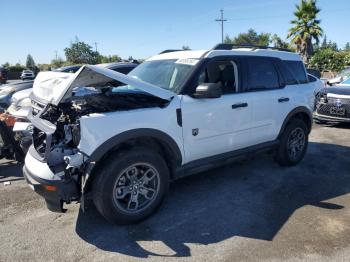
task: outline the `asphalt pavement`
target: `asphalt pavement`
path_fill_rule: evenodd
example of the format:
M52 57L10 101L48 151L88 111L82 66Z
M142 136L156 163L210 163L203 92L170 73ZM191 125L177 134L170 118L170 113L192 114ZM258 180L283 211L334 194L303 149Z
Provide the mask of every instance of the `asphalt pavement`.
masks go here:
M118 226L107 223L90 203L87 213L81 212L78 204L70 204L65 214L53 213L47 210L43 200L28 187L22 177L20 166L15 163L6 161L0 162L0 261L137 261L141 259L153 261L326 261L349 261L350 249L350 126L341 126L332 127L315 126L311 134L308 153L300 165L290 168L283 168L277 165L269 155L260 155L248 160L179 180L172 184L168 196L156 214L140 224L127 226ZM5 186L4 182L12 183Z
M22 80L18 79L20 80L7 80L6 84L12 84L20 82L22 82ZM2 85L6 85L4 84L0 84L0 88Z

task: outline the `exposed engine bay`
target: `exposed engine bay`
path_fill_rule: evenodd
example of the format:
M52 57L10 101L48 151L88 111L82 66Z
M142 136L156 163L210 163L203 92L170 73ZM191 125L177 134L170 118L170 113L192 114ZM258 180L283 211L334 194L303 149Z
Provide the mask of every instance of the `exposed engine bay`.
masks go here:
M79 169L84 161L84 156L78 152L77 147L80 141L80 130L79 121L81 116L87 116L94 113L105 113L117 111L132 110L141 108L158 107L163 107L167 105L168 101L142 92L134 91L120 91L115 88L102 88L97 89L90 87L76 88L71 99L61 103L57 106L50 104L46 106L41 113L40 118L48 121L56 126L55 132L48 138L46 133L34 127L33 134L33 143L36 150L42 157L46 157L49 167L56 173L65 172L74 172Z

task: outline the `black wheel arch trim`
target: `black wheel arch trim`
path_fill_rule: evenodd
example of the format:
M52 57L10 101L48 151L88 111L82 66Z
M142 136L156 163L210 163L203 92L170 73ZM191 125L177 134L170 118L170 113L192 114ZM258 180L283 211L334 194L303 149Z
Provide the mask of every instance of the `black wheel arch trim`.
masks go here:
M298 114L302 113L307 115L308 117L308 121L309 121L308 125L310 128L309 127L309 132L311 132L312 122L313 124L313 118L312 114L308 108L304 106L300 106L300 107L295 108L288 114L283 123L279 133L278 137L280 137L285 129L289 121Z
M89 157L88 162L97 162L104 157L107 153L123 143L129 140L141 138L146 137L152 138L159 141L169 149L170 149L175 158L177 165L181 165L182 161L182 155L179 147L173 138L168 135L162 131L156 129L146 128L142 128L136 129L126 131L119 134L110 138L100 145Z

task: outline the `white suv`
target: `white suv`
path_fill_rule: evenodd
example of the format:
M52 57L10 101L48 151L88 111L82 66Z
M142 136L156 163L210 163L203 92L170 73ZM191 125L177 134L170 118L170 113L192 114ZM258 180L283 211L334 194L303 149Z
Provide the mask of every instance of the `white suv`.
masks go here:
M256 152L273 152L278 163L285 166L295 165L302 160L307 149L308 137L312 124L312 111L314 107L314 87L308 83L306 71L300 58L296 53L259 47L239 47L221 44L208 51L167 51L150 58L126 75L96 66L84 66L72 76L52 73L42 73L37 76L31 97L33 108L30 119L33 124L33 143L25 159L24 175L32 188L46 199L47 207L53 211L63 211L63 204L79 200L84 209L84 199L90 194L98 210L107 220L116 223L132 223L143 219L155 211L168 189L169 182L180 177L214 167Z

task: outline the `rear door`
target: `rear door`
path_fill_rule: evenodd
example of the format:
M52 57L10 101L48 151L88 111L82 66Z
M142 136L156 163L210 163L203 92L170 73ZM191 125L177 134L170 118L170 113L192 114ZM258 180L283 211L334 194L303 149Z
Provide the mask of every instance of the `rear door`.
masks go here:
M252 122L251 137L250 144L254 145L275 140L278 134L281 118L280 116L286 113L283 113L289 110L290 97L288 90L284 89L285 84L282 76L277 69L278 65L277 66L278 59L267 57L246 57L246 64L247 78L243 91L249 94L252 105Z

